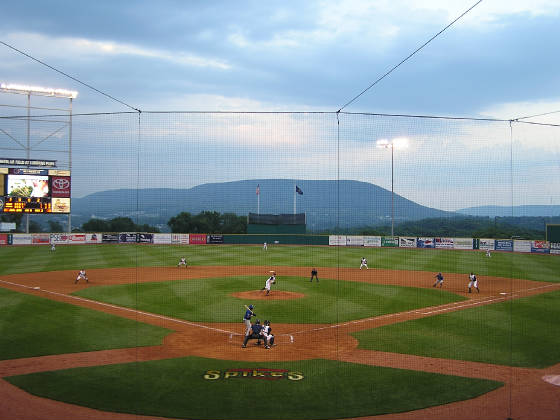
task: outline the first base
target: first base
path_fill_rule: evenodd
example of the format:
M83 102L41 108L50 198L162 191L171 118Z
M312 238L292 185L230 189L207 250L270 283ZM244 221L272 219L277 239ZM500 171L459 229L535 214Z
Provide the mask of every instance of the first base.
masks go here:
M34 290L40 290L40 287L36 286L38 287L33 287Z
M505 292L500 292L500 295L507 295L507 293Z

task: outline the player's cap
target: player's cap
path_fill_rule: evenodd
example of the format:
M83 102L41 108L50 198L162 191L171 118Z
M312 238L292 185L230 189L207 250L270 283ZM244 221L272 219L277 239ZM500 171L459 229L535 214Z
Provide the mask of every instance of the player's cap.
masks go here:
M248 307L249 309L253 309L254 307L251 303Z
M264 321L264 325L270 325L270 321L266 320Z

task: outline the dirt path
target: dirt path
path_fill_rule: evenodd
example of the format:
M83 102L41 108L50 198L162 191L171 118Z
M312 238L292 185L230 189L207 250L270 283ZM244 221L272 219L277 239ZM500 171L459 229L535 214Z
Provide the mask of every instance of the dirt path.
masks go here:
M70 293L89 286L241 275L266 275L270 269L275 269L279 276L301 276L307 279L311 268L301 267L194 267L186 269L164 267L94 270L87 270L91 284L74 284L75 273L67 271L1 276L0 286L7 288L85 307L171 329L175 332L168 335L161 346L79 353L0 361L0 377L66 368L162 359L191 355L221 359L255 361L278 361L320 358L470 377L493 379L507 383L504 387L474 399L412 412L375 417L393 419L493 419L497 418L530 419L560 419L560 388L543 381L542 376L549 374L560 374L560 364L543 370L527 369L382 352L358 350L356 341L349 333L399 322L545 292L560 289L560 285L515 279L480 277L481 293L466 294L468 275L445 274L444 289L469 297L467 301L330 325L273 324L278 345L269 351L251 345L246 349L240 348L242 323L200 324L101 303L68 295ZM48 420L65 418L130 419L143 417L98 411L32 396L0 379L0 418L20 418ZM406 271L323 268L318 270L320 278L419 287L432 287L434 273ZM277 293L277 298L299 298L288 293ZM247 291L248 297L259 297L259 291ZM199 342L201 329L208 338L205 342Z

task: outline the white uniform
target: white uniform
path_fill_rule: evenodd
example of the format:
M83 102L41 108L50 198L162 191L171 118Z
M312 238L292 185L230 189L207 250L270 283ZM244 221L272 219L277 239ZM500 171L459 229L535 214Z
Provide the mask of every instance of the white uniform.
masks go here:
M367 270L368 269L367 262L368 261L364 258L361 259L360 271L364 266Z
M55 251L56 250L56 246L55 243L52 243L51 246L51 251Z
M272 275L266 280L264 290L266 290L266 294L268 295L270 293L271 285L275 283L275 275Z
M469 276L469 280L470 280L468 285L469 293L471 293L471 287L473 287L474 286L477 290L479 292L477 276L472 273Z
M491 253L489 249L487 250L486 251L486 255L487 257L491 257Z
M186 260L185 258L181 258L178 264L178 266L184 265L186 268L187 264Z
M263 250L267 250L267 244L265 241L263 245Z
M261 331L261 335L263 336L265 343L265 348L270 348L271 342L273 342L274 335L270 332L271 329L269 325L264 325Z
M86 271L84 270L80 270L77 277L75 281L75 283L78 283L80 279L84 279L87 283L88 281L88 277L87 279Z

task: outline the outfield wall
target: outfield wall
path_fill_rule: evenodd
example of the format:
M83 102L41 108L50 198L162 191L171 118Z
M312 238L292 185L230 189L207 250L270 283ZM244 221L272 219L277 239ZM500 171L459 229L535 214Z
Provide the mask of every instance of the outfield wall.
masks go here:
M0 245L48 245L117 244L194 245L221 244L242 244L253 245L266 243L270 245L315 245L357 247L402 248L420 248L495 251L560 255L560 243L553 243L540 240L437 237L413 237L409 236L397 237L346 235L249 234L202 234L152 233L122 232L120 233L85 233L63 234L59 233L11 234L0 234Z

